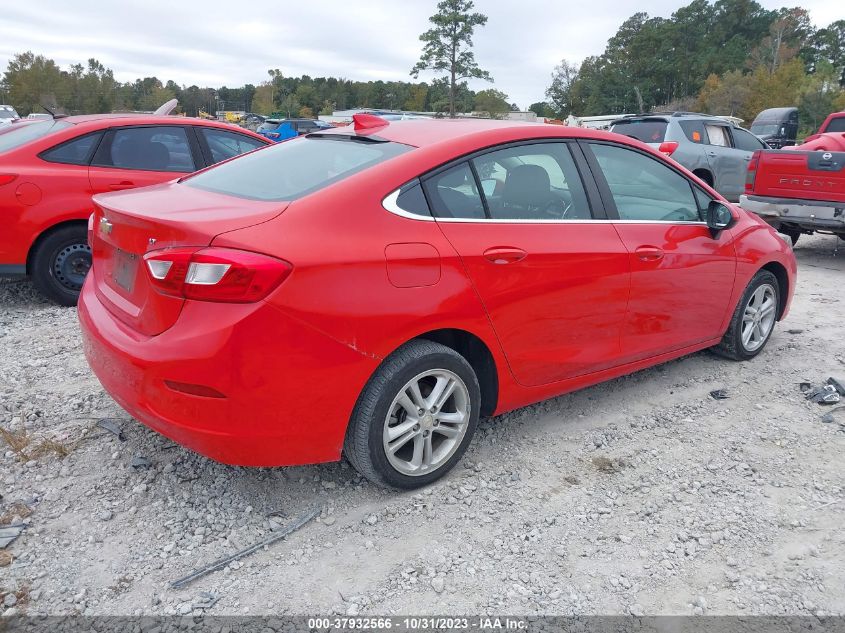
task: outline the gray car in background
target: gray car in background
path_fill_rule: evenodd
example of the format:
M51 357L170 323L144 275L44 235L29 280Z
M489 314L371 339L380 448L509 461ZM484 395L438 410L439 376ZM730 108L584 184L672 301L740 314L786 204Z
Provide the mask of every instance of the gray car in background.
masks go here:
M748 163L754 151L769 148L764 142L747 130L716 116L685 112L674 112L632 116L616 120L609 129L613 132L635 138L652 146L684 166L713 187L730 201L736 202L743 193Z

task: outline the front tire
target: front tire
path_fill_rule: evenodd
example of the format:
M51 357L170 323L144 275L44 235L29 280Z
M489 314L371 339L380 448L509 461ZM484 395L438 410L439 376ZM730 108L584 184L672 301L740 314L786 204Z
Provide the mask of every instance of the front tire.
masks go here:
M776 276L769 271L761 270L751 280L736 307L727 331L718 346L714 347L713 351L722 356L736 360L748 360L760 353L768 341L778 317L780 302L780 288Z
M62 306L72 306L76 305L83 282L91 266L91 249L87 242L87 228L83 225L70 225L58 229L50 233L37 244L32 256L30 273L36 287L45 297Z
M359 396L344 442L344 453L356 470L373 483L401 489L412 489L427 485L445 475L460 460L471 440L478 422L480 405L480 387L475 373L467 360L449 347L427 340L414 340L399 348L382 363Z

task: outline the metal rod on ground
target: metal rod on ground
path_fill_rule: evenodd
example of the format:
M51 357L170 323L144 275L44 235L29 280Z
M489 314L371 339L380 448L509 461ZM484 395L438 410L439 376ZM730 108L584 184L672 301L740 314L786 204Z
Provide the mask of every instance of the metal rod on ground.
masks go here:
M180 588L197 579L205 575L222 568L234 561L250 554L283 538L302 527L317 516L321 511L320 507L315 507L295 520L280 531L263 540L237 552L225 558L217 560L209 565L171 583L170 588Z

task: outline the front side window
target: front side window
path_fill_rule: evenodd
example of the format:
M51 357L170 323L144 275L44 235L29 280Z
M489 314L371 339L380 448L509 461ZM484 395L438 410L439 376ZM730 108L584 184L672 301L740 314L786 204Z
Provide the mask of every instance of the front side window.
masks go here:
M483 154L472 161L480 180L491 219L540 220L588 219L592 216L577 168L566 143L539 143L512 147Z
M288 201L298 199L357 173L411 150L410 146L392 142L375 142L336 135L317 138L301 137L292 141L277 144L261 151L246 155L239 159L221 164L185 180L184 184L195 188L248 199L271 201Z
M473 173L467 162L463 162L435 175L425 181L425 185L434 215L445 218L476 219L482 219L486 217L482 200Z
M709 144L712 145L726 147L730 147L731 145L729 134L727 128L721 125L711 125L709 124L705 126L709 140Z
M96 132L68 141L50 149L40 154L41 159L51 162L76 165L87 165L99 141L102 136L102 132Z
M103 143L94 160L94 165L148 171L179 172L192 172L196 169L185 129L180 126L148 126L144 127L117 129L114 133L111 143L107 141Z
M213 163L217 163L232 157L240 155L258 148L266 146L266 144L253 138L240 134L218 129L201 127L200 130L208 145L211 155Z
M764 143L751 133L743 129L735 128L733 131L733 135L736 149L752 152L757 150L766 149Z
M611 145L591 143L591 147L606 181L621 220L636 221L664 221L668 222L689 221L703 221L689 181L671 168L656 159L631 149Z

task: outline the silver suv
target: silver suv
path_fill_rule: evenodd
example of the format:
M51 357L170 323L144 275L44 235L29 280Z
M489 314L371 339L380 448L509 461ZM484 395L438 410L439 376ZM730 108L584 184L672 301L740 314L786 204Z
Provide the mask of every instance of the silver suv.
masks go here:
M748 163L754 151L769 148L764 142L747 130L719 117L703 114L684 112L674 112L631 116L616 120L611 126L610 131L638 139L652 146L681 164L710 185L729 200L736 202L743 193Z

